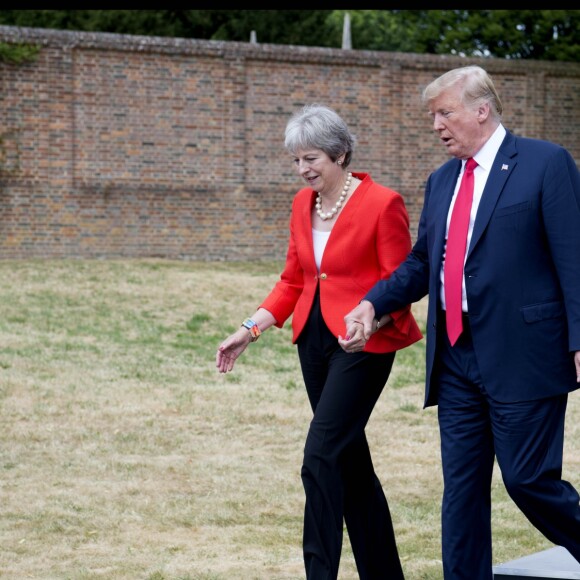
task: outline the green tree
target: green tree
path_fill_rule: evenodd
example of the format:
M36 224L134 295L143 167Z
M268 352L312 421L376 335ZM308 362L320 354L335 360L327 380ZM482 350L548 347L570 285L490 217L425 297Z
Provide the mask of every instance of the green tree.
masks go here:
M327 29L326 20L333 12L328 10L116 10L0 10L0 24L57 29L110 32L128 34L249 42L251 30L255 31L260 42L280 44L294 44L314 46L340 46L342 29L339 36L329 37L329 33L336 33L335 28Z
M350 10L352 49L438 54L451 54L516 59L580 61L580 10ZM20 26L206 39L249 42L251 32L255 31L258 42L265 43L331 47L341 47L345 10L0 10L0 24Z
M509 59L522 59L580 61L580 10L488 10L480 11L458 10L403 10L395 11L373 10L350 11L353 48L437 54L448 54L472 56L485 56Z
M580 11L550 10L489 10L485 11L441 11L442 35L436 46L435 53L446 54L487 55L500 58L575 61L580 61ZM449 13L455 14L455 22L447 18Z
M285 44L309 46L340 47L342 42L342 23L339 30L329 21L334 11L328 10L236 10L232 11L213 11L225 13L225 17L211 35L211 39L218 40L225 40L248 41L252 30L256 32L257 40L262 43Z

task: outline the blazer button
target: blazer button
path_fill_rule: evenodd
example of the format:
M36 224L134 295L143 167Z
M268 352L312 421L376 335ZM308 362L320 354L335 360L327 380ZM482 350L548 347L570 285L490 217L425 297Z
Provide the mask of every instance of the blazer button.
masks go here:
M325 273L321 273L320 278L323 280L327 279L327 274Z

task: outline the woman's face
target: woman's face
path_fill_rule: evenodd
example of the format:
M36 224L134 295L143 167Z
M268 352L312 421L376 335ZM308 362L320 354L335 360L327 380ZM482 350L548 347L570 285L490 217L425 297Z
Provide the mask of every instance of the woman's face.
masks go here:
M308 149L295 151L294 164L299 176L303 178L309 187L320 193L332 193L337 187L342 188L344 177L342 168L336 161L342 160L343 156L334 161L323 151L319 149Z

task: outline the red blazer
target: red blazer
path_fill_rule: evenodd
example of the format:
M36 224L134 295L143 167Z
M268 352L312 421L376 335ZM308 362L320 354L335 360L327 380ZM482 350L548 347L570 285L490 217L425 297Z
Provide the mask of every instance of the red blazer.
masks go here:
M276 326L281 327L292 313L293 344L297 340L307 321L318 284L320 285L320 304L325 323L335 336L345 336L344 316L354 308L379 279L387 279L410 252L411 246L408 215L401 195L386 187L375 183L367 173L352 173L362 181L341 211L331 232L322 258L320 274L317 270L314 255L311 215L317 193L311 188L300 189L293 201L290 222L290 235L285 266L279 280L260 306L272 313L276 320ZM372 335L365 347L364 351L380 353L401 349L421 339L422 335L409 306L391 314L394 320Z

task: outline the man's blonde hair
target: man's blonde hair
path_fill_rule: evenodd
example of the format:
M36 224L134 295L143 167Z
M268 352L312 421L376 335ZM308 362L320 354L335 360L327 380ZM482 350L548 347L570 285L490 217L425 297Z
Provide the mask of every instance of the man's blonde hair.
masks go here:
M502 103L492 80L488 73L482 67L475 65L471 65L450 70L437 78L428 85L427 85L422 94L422 101L424 105L428 105L432 100L436 98L444 91L456 85L461 85L462 91L461 99L468 106L477 106L483 103L489 103L492 116L498 120L501 120L503 109Z

